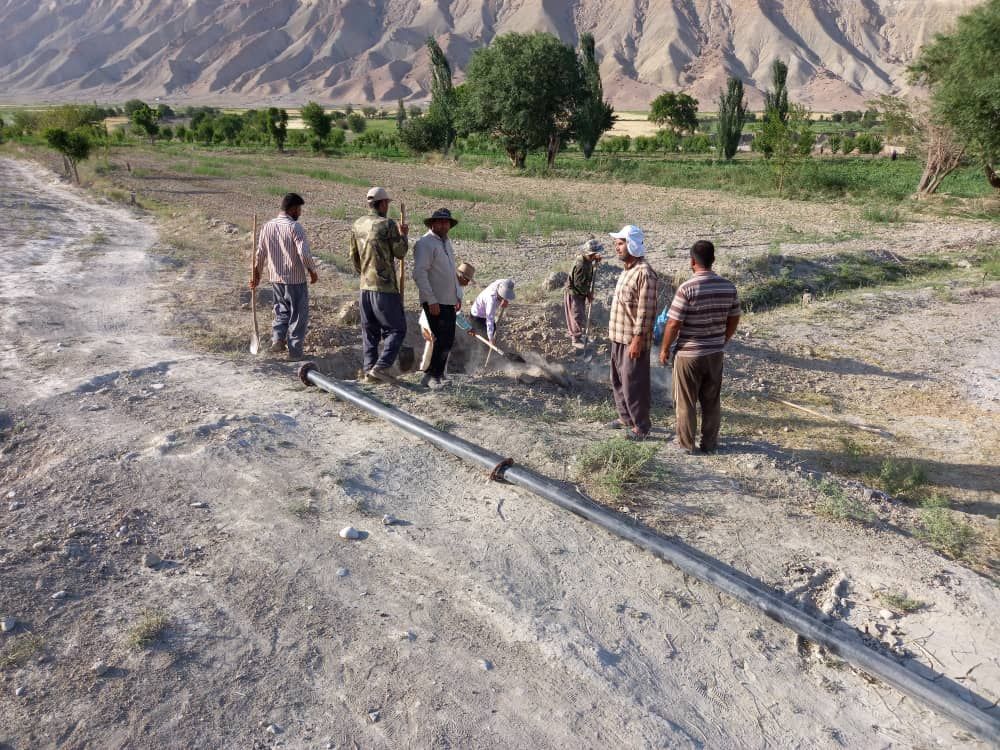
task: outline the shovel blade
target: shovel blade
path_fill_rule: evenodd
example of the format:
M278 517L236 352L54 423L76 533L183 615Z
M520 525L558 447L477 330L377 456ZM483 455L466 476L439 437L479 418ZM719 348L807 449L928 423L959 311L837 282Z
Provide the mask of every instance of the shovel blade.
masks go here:
M259 338L255 331L251 336L249 348L250 353L256 355L259 351Z

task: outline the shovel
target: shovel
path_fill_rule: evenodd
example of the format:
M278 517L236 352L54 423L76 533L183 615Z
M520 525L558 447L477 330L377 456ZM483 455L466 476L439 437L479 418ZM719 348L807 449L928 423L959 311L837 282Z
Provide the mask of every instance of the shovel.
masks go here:
M250 353L256 355L259 351L259 328L256 309L256 284L251 290L251 301L250 305L252 310L253 330L250 341L249 349ZM257 216L255 212L253 219L252 244L251 253L251 279L256 269Z
M416 362L415 352L413 347L404 343L400 348L398 356L398 364L401 371L408 372L412 370ZM405 282L405 259L398 259L398 277L397 281L400 298L401 306L404 306ZM401 201L399 205L400 213L400 224L406 224L406 208L405 203Z

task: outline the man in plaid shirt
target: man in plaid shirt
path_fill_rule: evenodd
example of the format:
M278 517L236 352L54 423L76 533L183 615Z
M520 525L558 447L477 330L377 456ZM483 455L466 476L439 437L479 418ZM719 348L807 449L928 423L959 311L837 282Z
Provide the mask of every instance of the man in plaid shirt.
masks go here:
M645 258L644 236L641 228L628 224L619 232L609 234L614 240L616 254L625 267L618 280L611 307L609 333L611 344L611 379L614 399L620 417L608 426L626 428L630 439L645 439L651 427L650 415L651 399L650 360L653 327L657 311L658 277Z

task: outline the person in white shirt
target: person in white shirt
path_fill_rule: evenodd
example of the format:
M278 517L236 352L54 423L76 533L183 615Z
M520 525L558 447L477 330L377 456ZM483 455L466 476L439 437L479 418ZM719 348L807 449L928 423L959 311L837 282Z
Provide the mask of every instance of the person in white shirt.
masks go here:
M475 331L493 343L495 338L496 324L499 312L515 299L515 280L507 278L494 281L478 295L470 310L470 321Z

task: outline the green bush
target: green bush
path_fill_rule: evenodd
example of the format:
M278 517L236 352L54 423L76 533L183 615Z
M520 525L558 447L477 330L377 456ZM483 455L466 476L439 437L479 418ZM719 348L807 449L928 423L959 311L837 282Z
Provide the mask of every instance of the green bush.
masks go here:
M628 486L633 486L639 481L656 451L655 445L648 443L639 443L620 437L603 441L589 446L578 459L578 474L581 480L613 498L619 497Z

